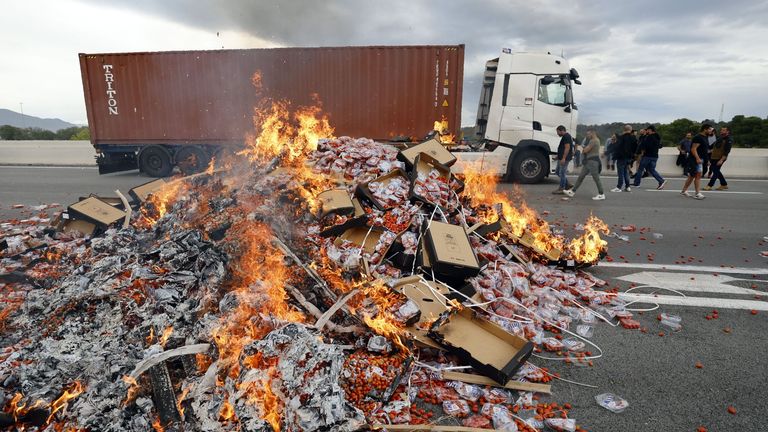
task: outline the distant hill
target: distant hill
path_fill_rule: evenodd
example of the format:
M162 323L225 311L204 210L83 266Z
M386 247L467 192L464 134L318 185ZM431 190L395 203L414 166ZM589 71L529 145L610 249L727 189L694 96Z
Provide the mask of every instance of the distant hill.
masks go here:
M46 130L55 131L79 125L72 124L59 119L41 118L24 114L22 122L22 115L18 112L0 108L0 126L5 125L9 125L21 128L40 128Z

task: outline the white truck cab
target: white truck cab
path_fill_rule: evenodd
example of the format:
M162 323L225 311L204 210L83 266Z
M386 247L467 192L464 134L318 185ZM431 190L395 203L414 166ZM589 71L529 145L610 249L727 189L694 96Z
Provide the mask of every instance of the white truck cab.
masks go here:
M578 74L564 58L546 53L513 53L508 49L504 49L499 57L487 62L477 115L475 130L476 137L481 139L480 144L462 151L459 147L453 151L457 157L457 171L461 171L466 164L480 163L484 172L492 170L512 181L523 183L537 183L550 173L550 155L555 154L560 140L556 132L557 125L564 125L571 134L575 133L578 120L578 110L573 100L572 85L580 83Z

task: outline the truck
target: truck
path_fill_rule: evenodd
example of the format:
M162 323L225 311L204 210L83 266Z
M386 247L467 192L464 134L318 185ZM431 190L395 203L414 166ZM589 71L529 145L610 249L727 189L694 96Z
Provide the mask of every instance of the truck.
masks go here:
M366 137L385 142L414 142L422 139L439 121L446 136L460 135L464 61L464 45L425 45L413 46L325 47L85 54L79 56L87 116L100 174L136 169L152 177L167 177L177 165L185 172L201 171L218 152L242 148L246 134L254 129L252 121L254 107L265 98L288 101L294 106L319 104L338 135ZM526 183L538 182L550 173L549 155L553 154L559 141L554 128L561 124L574 131L578 112L573 99L572 85L580 84L577 73L564 58L546 53L514 53L504 48L499 57L486 62L474 134L463 146L452 146L459 159L458 169L476 161L511 180ZM254 86L254 74L258 75L259 87Z

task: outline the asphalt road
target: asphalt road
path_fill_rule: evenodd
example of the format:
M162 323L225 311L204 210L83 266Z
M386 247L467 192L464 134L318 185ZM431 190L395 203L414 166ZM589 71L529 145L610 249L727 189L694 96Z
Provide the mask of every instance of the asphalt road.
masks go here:
M768 397L768 361L764 360L768 341L768 260L758 254L768 248L768 217L768 181L732 180L728 192L705 192L707 198L700 201L678 195L683 178L670 178L666 191L656 191L652 178L630 193L607 193L607 201L591 201L596 189L589 178L574 198L567 200L550 192L557 187L554 180L518 188L524 200L550 223L572 237L575 225L583 222L592 212L619 234L629 236L629 242L609 237L609 258L587 270L623 291L638 286L627 298L637 301L636 293L657 295L658 306L643 300L631 306L641 309L656 309L636 316L646 332L599 324L592 339L604 352L592 367L572 367L560 362L534 358L533 363L561 373L564 378L594 386L593 388L555 381L553 400L574 405L571 414L588 431L696 431L700 425L711 431L768 431L764 402ZM12 204L32 205L55 202L66 205L89 193L112 195L151 180L134 172L100 176L93 168L0 167L0 219L25 216L24 210L11 209ZM631 406L622 414L614 414L596 405L594 395L610 391L626 399ZM674 333L662 328L656 318L660 311L682 317L682 330ZM602 178L607 191L614 186L616 178ZM635 232L621 232L621 226L636 225ZM502 184L501 189L512 193L515 186ZM715 308L718 312L716 319L707 319ZM727 407L736 407L736 415L728 414Z

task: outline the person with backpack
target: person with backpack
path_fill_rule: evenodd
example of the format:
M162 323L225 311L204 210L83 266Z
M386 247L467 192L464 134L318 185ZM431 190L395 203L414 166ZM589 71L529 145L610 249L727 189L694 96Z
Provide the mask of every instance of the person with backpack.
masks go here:
M733 139L730 134L730 130L726 127L722 127L720 130L720 136L716 141L713 147L711 155L711 164L710 168L712 172L712 176L704 190L710 191L718 179L720 181L720 185L717 190L728 190L728 185L721 171L723 163L726 161L733 145Z
M660 137L657 132L654 125L650 125L645 128L646 132L645 138L641 142L638 149L641 155L638 169L635 175L633 186L637 187L640 186L643 172L647 169L658 183L657 190L663 190L666 184L666 180L656 171L656 166L658 159L658 150L662 147Z

